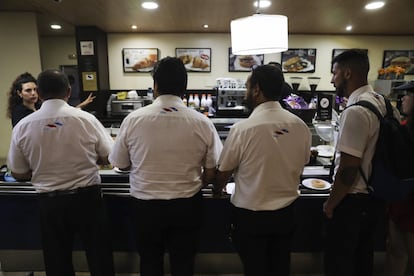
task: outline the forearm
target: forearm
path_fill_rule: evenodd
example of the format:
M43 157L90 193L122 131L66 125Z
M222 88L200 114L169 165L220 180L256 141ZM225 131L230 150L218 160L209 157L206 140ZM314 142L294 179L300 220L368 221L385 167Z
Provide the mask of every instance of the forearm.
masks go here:
M213 184L214 185L216 177L216 168L204 168L203 170L202 179L202 183L203 187L205 187L209 184Z
M110 163L108 159L108 156L102 157L99 156L97 162L98 165L109 165Z
M358 173L361 159L341 152L341 159L339 167L337 172L335 176L335 180L332 187L332 190L329 197L324 204L324 211L328 217L333 217L333 211L335 208L343 199L349 192L351 188L355 183Z
M226 185L230 178L233 173L233 170L227 171L220 171L218 170L217 172L216 179L213 191L215 193L221 193L221 192Z
M26 181L30 181L32 176L32 171L29 171L25 173L16 173L12 171L11 173L14 178L18 181L21 182Z

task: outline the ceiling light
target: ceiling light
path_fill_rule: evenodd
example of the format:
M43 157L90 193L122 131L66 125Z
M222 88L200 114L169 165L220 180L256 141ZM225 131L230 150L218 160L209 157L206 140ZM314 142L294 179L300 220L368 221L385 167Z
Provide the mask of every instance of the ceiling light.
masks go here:
M58 30L62 29L62 26L58 24L51 24L50 27L51 29Z
M232 20L230 24L231 32L232 53L236 55L261 54L276 53L286 51L288 48L288 18L283 15L265 15L260 13L258 7L257 13L252 16ZM261 7L261 1L258 0L258 6Z
M158 4L155 2L147 1L149 2L143 2L141 6L146 9L156 9L158 8Z
M352 25L348 25L347 27L346 25L346 30L349 31L351 31L353 27Z
M137 25L131 25L131 29L137 30L136 29L138 28Z
M265 8L269 7L271 4L271 2L267 0L263 0L259 1L255 1L254 3L254 6L257 8ZM260 7L259 6L260 3Z
M368 3L365 7L365 9L370 10L378 9L383 7L386 4L382 1L376 1L378 2L374 2Z
M203 27L204 28L206 29L210 27L209 26L208 24L204 24Z

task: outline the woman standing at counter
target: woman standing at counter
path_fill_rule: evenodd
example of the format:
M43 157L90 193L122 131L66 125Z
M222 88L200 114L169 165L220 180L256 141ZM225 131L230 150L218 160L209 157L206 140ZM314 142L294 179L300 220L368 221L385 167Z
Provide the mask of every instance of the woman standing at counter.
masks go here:
M414 271L414 193L409 198L403 201L394 202L389 205L389 223L388 230L389 234L388 238L387 249L385 275L394 276L413 275ZM409 82L409 83L396 87L397 90L406 90L407 94L402 99L402 112L407 115L407 120L403 122L407 127L412 137L414 137L414 81Z
M23 118L37 110L40 106L40 103L38 99L37 86L37 81L30 73L26 72L17 77L14 81L10 90L9 94L7 114L8 117L11 118L13 127Z

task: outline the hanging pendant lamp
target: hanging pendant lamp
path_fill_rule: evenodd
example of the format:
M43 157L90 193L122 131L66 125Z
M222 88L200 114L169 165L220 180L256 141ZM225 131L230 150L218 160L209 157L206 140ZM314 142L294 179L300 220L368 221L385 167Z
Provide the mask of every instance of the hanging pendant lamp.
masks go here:
M270 15L260 14L259 10L260 8L260 0L258 0L258 6L257 13L251 16L232 20L230 24L231 32L232 53L236 55L242 55L253 54L251 55L274 53L282 52L288 50L288 18L283 15Z

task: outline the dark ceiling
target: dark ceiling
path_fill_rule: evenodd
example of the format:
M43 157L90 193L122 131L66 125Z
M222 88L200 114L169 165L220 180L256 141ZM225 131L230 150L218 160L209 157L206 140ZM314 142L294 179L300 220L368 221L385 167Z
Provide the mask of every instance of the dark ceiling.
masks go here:
M74 35L74 26L96 26L108 33L129 33L133 32L154 33L229 33L230 20L255 14L256 10L253 6L253 0L157 0L160 8L150 11L141 8L141 0L0 0L0 11L22 11L35 12L37 15L40 35ZM373 35L414 35L413 13L414 9L414 0L385 0L386 4L381 10L369 11L364 10L364 5L369 1L357 0L272 0L272 4L269 8L261 9L260 13L269 14L282 14L289 17L289 34L350 34ZM51 31L48 27L52 23L59 23L63 25L63 29L59 31ZM354 29L350 32L346 32L345 26L352 23ZM139 29L134 31L130 29L131 24L136 24ZM202 24L209 24L209 29L203 29Z

